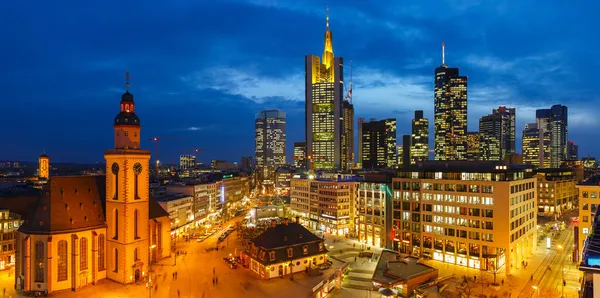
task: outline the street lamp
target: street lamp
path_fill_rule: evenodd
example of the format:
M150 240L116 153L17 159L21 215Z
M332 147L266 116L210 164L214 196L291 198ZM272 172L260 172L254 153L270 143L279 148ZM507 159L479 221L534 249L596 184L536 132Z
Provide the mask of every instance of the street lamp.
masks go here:
M561 265L562 283L562 287L561 298L565 297L564 296L565 276L564 278L564 262L562 262ZM563 246L561 245L557 245L557 247L559 250L562 255L563 250Z
M534 285L532 285L532 287L535 291L536 293L537 291L537 297L539 298L539 287Z

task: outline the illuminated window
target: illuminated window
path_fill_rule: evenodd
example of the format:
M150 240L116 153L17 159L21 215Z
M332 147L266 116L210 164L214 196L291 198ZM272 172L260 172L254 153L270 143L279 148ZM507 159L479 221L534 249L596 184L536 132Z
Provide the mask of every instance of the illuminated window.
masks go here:
M41 241L37 241L35 247L35 258L36 262L35 271L35 281L38 282L44 282L44 243Z
M105 263L104 259L105 251L105 239L104 234L100 234L98 237L98 263L99 271L105 270Z
M86 239L85 237L80 240L80 270L83 270L88 269L87 247L87 237Z
M57 281L62 281L67 280L68 272L68 245L67 241L63 240L62 240L58 242L58 270Z

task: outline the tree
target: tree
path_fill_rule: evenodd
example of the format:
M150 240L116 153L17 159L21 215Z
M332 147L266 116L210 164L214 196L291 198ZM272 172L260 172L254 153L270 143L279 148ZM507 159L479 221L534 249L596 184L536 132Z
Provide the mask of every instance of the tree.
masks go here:
M488 261L489 266L488 267L490 272L493 273L494 278L493 285L496 286L498 285L496 277L497 277L497 272L498 274L499 270L497 266L498 261L498 257L496 255L496 262L490 262Z

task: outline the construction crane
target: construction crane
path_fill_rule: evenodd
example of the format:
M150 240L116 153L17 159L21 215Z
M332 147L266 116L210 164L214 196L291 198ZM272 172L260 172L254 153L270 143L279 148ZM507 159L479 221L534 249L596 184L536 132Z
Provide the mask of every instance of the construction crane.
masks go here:
M158 156L159 148L159 141L182 140L179 138L170 138L152 137L154 138L150 138L149 141L155 142L156 146L155 156L156 168L157 173L158 173L159 163L159 154Z

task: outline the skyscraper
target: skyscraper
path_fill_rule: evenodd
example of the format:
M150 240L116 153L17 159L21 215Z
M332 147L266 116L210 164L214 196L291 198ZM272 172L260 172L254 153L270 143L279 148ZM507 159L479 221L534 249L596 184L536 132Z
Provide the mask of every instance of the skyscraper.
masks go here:
M503 121L502 120L502 116L495 114L484 116L479 120L480 151L480 160L495 161L501 160L501 138Z
M559 167L561 162L567 159L568 124L568 107L561 105L555 105L548 109L540 109L536 111L536 121L540 130L549 133L550 139L549 155L550 157L550 167Z
M312 159L315 169L322 169L329 170L342 168L342 152L344 148L343 144L344 123L343 98L343 58L333 56L332 33L329 29L329 20L327 16L324 51L321 59L314 55L306 55L305 60L305 116L307 153Z
M341 169L346 170L350 169L354 167L354 108L352 103L346 98L343 102L343 125L342 138Z
M363 118L359 118L358 120L358 124L357 128L358 132L357 136L358 146L358 153L357 164L357 168L361 169L363 168L362 163L363 158L362 153L363 144L362 141L362 134L363 136L362 129L362 124L365 120Z
M479 132L467 132L467 148L466 159L470 161L476 161L481 159L481 151L480 136Z
M439 67L435 69L434 104L434 140L435 160L464 160L466 156L467 114L467 76L459 76L459 68L449 68L445 63L445 48L442 42L442 63Z
M567 151L567 160L578 160L578 145L574 144L573 140L568 142Z
M528 123L523 131L522 140L522 159L524 164L530 164L542 168L550 167L550 156L549 152L550 142L550 133L539 128L539 123Z
M295 168L307 170L307 160L306 147L306 143L304 142L295 142L294 145L294 166Z
M501 119L501 125L499 137L501 153L499 158L504 159L507 155L516 153L515 147L516 133L516 108L506 108L505 106L501 106L498 108L493 110L492 115L498 115Z
M387 168L392 168L397 164L396 151L396 119L390 119L378 120L372 119L369 121L362 121L361 124L362 128L361 129L362 135L360 135L362 147L358 149L362 151L362 159L361 164L364 169Z
M403 154L402 152L403 163L403 167L408 167L413 163L413 159L411 155L411 150L412 144L411 140L412 136L410 135L403 135L402 138L403 146L402 144L402 148Z
M415 116L412 122L411 153L410 151L411 159L411 163L414 164L418 161L428 160L429 140L429 132L428 119L424 118L422 109L415 111Z
M273 181L275 170L286 163L286 113L278 110L266 110L259 113L255 121L255 152L257 165L259 173L259 180L263 181L266 180Z

